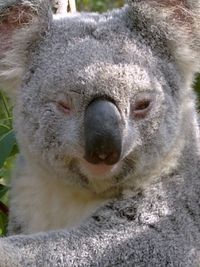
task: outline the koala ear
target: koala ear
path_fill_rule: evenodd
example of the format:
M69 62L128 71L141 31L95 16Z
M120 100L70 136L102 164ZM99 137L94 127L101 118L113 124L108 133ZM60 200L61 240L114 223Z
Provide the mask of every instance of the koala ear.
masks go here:
M132 16L136 24L136 19L134 19L134 15L138 16L137 21L140 20L143 28L146 21L146 26L151 35L160 35L164 37L167 41L167 45L171 53L174 57L183 75L187 81L191 82L194 74L200 70L200 59L199 61L200 53L200 0L133 0L129 0L128 3L130 5Z
M12 92L15 88L19 86L20 81L25 67L28 61L29 53L30 49L40 40L44 37L49 28L51 24L52 18L51 5L50 0L34 0L30 1L26 0L15 0L11 1L6 1L2 4L0 4L0 87L3 89L8 90L8 93ZM14 4L9 4L9 2Z

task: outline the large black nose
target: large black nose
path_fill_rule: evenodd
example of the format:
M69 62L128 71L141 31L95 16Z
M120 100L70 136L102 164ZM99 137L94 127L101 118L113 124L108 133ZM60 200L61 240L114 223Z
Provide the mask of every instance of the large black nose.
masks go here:
M118 109L111 101L99 99L94 101L87 107L85 115L84 127L85 135L85 159L89 162L95 164L103 163L108 165L112 165L118 162L120 158L122 149L122 121L120 113Z

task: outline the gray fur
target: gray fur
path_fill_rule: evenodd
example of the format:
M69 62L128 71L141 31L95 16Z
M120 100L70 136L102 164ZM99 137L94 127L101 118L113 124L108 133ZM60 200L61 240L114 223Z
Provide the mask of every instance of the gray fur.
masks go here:
M10 233L31 234L27 235L10 236L0 241L0 266L168 266L200 266L200 232L199 129L195 107L195 97L191 88L195 73L199 70L200 39L199 26L200 1L144 1L134 0L121 9L103 14L80 14L64 17L52 17L48 1L19 1L21 10L29 4L31 17L27 25L18 25L18 30L11 33L13 40L6 51L0 51L2 62L0 68L1 81L14 100L15 128L21 151L12 184L11 201L11 212L9 226ZM111 99L116 104L122 115L123 121L123 151L121 160L113 171L99 179L86 170L83 160L84 152L84 113L87 106L96 97L105 97ZM152 98L153 103L150 111L144 119L135 119L131 114L131 107L139 98ZM87 208L80 208L80 216L71 220L70 215L74 208L74 199L70 198L71 190L84 198ZM62 188L69 200L68 206L57 213L50 204L53 197L58 200L60 192L57 188ZM72 108L72 115L64 116L57 108L57 101L66 99ZM62 214L69 214L66 223L59 223ZM37 202L37 196L49 199L45 209L45 201ZM1 5L3 17L9 6ZM46 189L55 187L55 197L54 190L45 192ZM2 34L2 43L6 40ZM13 79L18 82L13 84Z

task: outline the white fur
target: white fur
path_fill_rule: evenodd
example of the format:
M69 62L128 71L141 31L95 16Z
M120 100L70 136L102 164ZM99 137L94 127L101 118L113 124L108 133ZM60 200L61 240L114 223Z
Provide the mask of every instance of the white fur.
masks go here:
M34 171L29 169L26 173L14 180L11 206L15 207L14 214L17 212L17 219L22 225L26 225L24 231L26 233L34 233L40 231L44 231L62 228L70 228L78 225L98 207L106 201L104 200L86 190L81 189L70 186L63 180L54 179L54 177L41 176L33 175Z

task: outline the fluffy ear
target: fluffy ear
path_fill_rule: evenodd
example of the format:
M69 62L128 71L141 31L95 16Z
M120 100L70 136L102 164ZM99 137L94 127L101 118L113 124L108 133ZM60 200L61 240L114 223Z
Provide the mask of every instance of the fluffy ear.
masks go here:
M167 45L172 54L177 62L187 82L191 82L194 74L200 70L200 59L199 61L200 53L200 0L132 0L128 0L134 20L134 14L138 15L137 22L138 20L142 21L142 26L146 21L146 26L151 35L162 35L167 41Z
M25 67L28 62L29 52L31 48L35 44L43 38L48 30L51 24L52 19L51 6L50 0L13 0L11 1L6 1L2 5L0 2L0 87L5 90L9 89L7 93L12 93L19 84Z

